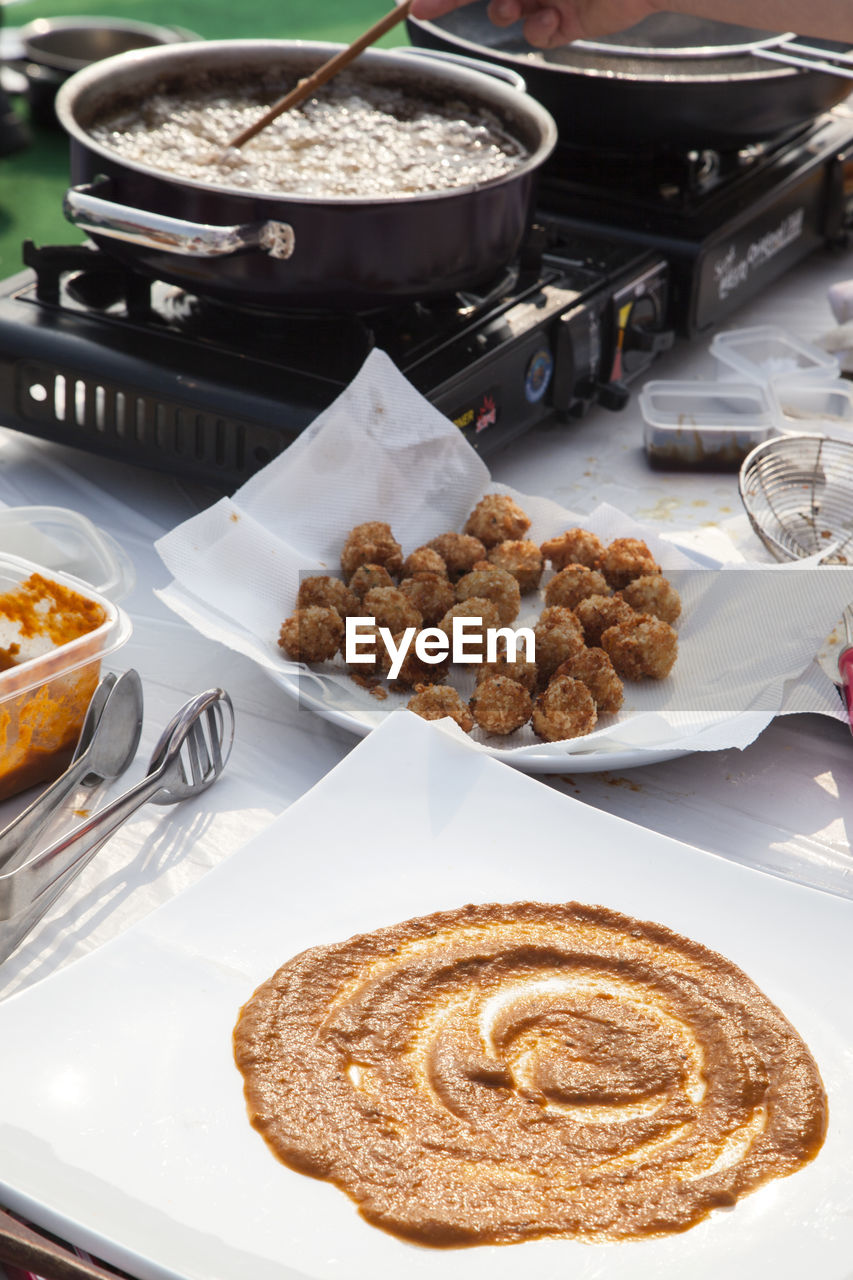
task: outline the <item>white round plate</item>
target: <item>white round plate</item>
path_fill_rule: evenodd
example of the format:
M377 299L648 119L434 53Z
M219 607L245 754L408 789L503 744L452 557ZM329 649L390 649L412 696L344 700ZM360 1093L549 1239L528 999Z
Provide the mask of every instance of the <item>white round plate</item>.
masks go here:
M691 754L690 750L671 747L629 748L622 750L596 750L558 755L544 751L540 754L515 748L497 748L489 745L490 756L530 774L568 774L622 770L660 763ZM353 691L352 697L338 684L313 673L292 674L268 671L275 683L303 707L332 723L364 738L387 719L392 709L377 703L375 710L363 706Z

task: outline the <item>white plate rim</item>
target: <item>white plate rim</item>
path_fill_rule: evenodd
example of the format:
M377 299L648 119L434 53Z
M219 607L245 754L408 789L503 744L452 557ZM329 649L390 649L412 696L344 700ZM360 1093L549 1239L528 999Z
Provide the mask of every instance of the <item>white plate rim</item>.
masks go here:
M718 1275L722 1250L730 1250L739 1238L749 1253L754 1227L766 1245L766 1214L779 1221L780 1205L800 1204L800 1178L811 1187L796 1231L816 1231L822 1256L833 1263L821 1272L821 1280L847 1280L847 1252L840 1264L837 1239L841 1236L853 1245L853 1223L845 1193L844 1166L853 1175L853 1100L849 1099L847 1067L853 1024L848 1004L840 1014L833 1001L847 982L837 960L836 944L843 943L842 954L850 953L851 902L788 882L632 825L519 775L448 734L411 716L394 716L263 833L188 890L82 961L0 1005L0 1033L20 1032L21 1020L54 1009L56 1071L72 1060L75 1041L68 1041L69 1027L86 1047L95 1082L103 1071L104 1036L90 1047L91 1026L85 1022L87 1001L97 1003L110 988L116 969L138 974L144 992L156 992L158 1007L164 993L156 978L177 971L184 982L206 973L217 1001L227 996L229 1017L234 989L268 976L268 951L285 946L279 936L258 940L255 920L237 926L236 944L222 933L221 911L232 912L243 894L256 895L258 882L251 873L275 868L273 888L283 874L281 848L325 818L333 805L355 800L371 818L375 816L375 780L385 772L396 803L408 813L413 802L419 815L434 819L433 827L419 835L421 850L447 838L447 821L468 833L481 817L477 803L490 796L504 815L515 814L515 834L528 827L530 798L541 797L543 808L537 815L535 858L525 857L511 874L534 887L528 897L549 900L607 901L619 911L637 901L639 918L654 919L718 948L742 965L745 955L761 960L755 971L746 969L805 1034L829 1085L832 1080L830 1133L834 1106L839 1103L833 1140L834 1160L822 1166L816 1184L813 1176L822 1156L798 1174L747 1197L734 1213L715 1217L713 1229L705 1231L705 1224L663 1241L644 1241L637 1249L605 1246L601 1251L567 1242L549 1242L537 1253L538 1243L483 1252L488 1275L510 1280L522 1259L544 1258L533 1269L545 1280L565 1274L565 1262L577 1261L577 1280L633 1279L675 1280L686 1273L707 1280ZM155 1201L141 1200L136 1216L142 1213L143 1246L120 1245L122 1221L114 1217L106 1230L103 1215L116 1214L113 1200L91 1226L52 1204L46 1187L61 1185L66 1205L74 1203L75 1188L68 1189L68 1152L54 1154L45 1139L44 1097L33 1084L33 1066L53 1070L50 1053L37 1037L28 1044L21 1041L21 1065L5 1067L7 1072L18 1071L25 1083L9 1105L15 1124L26 1125L28 1114L38 1117L34 1132L56 1167L50 1179L39 1165L37 1178L30 1174L30 1188L15 1188L13 1169L33 1168L28 1152L12 1151L15 1162L0 1173L6 1202L11 1208L138 1276L140 1280L210 1280L194 1255L191 1267L181 1262L180 1247L193 1249L210 1235L181 1216L180 1203L174 1208L179 1231L168 1246L149 1240L151 1225L164 1210ZM477 847L466 845L467 859L452 849L438 866L422 865L412 886L399 876L389 891L395 900L416 893L419 908L433 910L434 896L452 891L458 901L515 900L506 893L494 894L506 860L495 869L493 841L478 841ZM356 861L356 882L363 889L360 902L348 882L342 885L338 908L360 925L365 911L372 918L389 907L368 902L370 883L386 884L389 867L399 867L399 844L386 837L381 863L372 869ZM288 1255L276 1259L252 1253L252 1280L281 1280L346 1274L313 1269ZM303 881L286 879L296 898L301 883L324 887L335 866L316 858L297 870ZM319 942L341 935L333 901L330 918L325 897L314 908L315 917L301 928L315 929L321 920ZM775 925L786 919L799 920L804 949L775 947ZM461 1280L463 1274L450 1255L442 1255L440 1268L420 1267L417 1250L411 1257L412 1276L438 1274ZM259 1147L265 1183L275 1179L274 1164L268 1173L269 1156L242 1116L235 1116L232 1104L230 1124ZM254 1178L257 1170L243 1166L243 1136L236 1152L230 1150L230 1177ZM151 1064L136 1052L132 1041L119 1037L121 1063L136 1054L148 1074ZM465 1277L482 1272L471 1250L461 1250ZM783 1280L800 1280L792 1259L786 1255L777 1274ZM120 1184L115 1197L126 1218L135 1203ZM360 829L360 853L377 848L374 831ZM102 1096L97 1093L82 1118L101 1118ZM71 1122L75 1141L91 1142L89 1127ZM494 838L503 842L513 839L498 817ZM267 922L279 919L277 900L264 907ZM197 990L179 984L179 1009ZM7 1131L10 1121L0 1100L0 1130ZM585 856L590 839L599 841L595 859ZM177 1135L183 1135L187 1120L178 1109ZM234 1275L232 1256L225 1280L243 1280L242 1274ZM734 951L719 945L720 938L737 939ZM535 877L544 877L549 887L543 895ZM731 1235L733 1221L744 1225L734 1240ZM365 1275L363 1257L351 1274ZM234 1255L236 1244L226 1239L225 1252ZM133 1112L129 1127L139 1126L140 1116ZM127 1147L126 1136L118 1135L119 1151ZM100 1165L95 1176L97 1186L104 1184ZM132 1006L132 1019L140 1019L140 1006ZM189 1085L184 1080L179 1097L185 1099ZM171 1097L167 1100L166 1114L177 1105ZM564 839L549 842L546 830ZM222 1014L217 1005L216 1026L221 1028ZM693 1257L697 1271L683 1268ZM471 891L471 884L484 885L484 892ZM812 960L809 945L821 949ZM81 1182L93 1177L84 1167ZM819 984L825 974L829 993ZM438 805L434 786L442 786ZM407 794L406 786L414 776L416 781ZM223 1099L216 1095L217 1115ZM370 1236L388 1241L382 1232ZM304 1180L313 1188L327 1186ZM177 1043L185 1043L182 1027ZM68 998L76 992L79 1005ZM759 930L752 927L757 912ZM201 1087L193 1077L192 1090ZM375 1232L361 1224L359 1231ZM357 821L359 811L348 810ZM51 1140L60 1136L48 1129ZM820 1032L820 1043L810 1038ZM328 1192L343 1198L333 1187ZM226 1192L234 1185L226 1179Z

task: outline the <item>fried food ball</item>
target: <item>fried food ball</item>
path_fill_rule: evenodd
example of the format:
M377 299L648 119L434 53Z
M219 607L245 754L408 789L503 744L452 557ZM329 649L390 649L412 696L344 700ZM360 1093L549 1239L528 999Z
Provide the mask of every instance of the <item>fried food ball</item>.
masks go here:
M467 629L464 639L465 653L473 658L477 654L481 659L486 651L486 631L490 629L498 629L500 621L496 606L489 599L475 596L454 605L448 610L436 626L448 636L452 644L453 624L454 618L468 618L481 620L481 627Z
M360 614L360 600L340 579L325 575L307 577L300 582L297 599L297 608L317 606L335 609L342 618Z
M669 624L647 614L634 614L632 618L618 625L605 630L601 639L601 646L609 656L617 673L624 679L635 681L645 678L662 679L668 675L677 657L678 645L677 633Z
M278 644L291 659L307 663L323 661L334 657L343 643L345 632L344 622L334 608L315 605L297 609L285 621L280 630Z
M566 606L557 605L545 607L541 614L537 625L546 628L556 626L564 626L576 630L577 618L573 610Z
M620 595L607 596L603 595L594 595L580 601L575 607L574 612L583 629L586 645L599 646L603 631L628 619L631 615L630 608Z
M543 595L547 606L560 605L573 609L581 600L594 595L608 595L608 585L602 574L581 564L570 564L558 572L547 584Z
M375 564L384 566L391 575L397 574L401 568L403 559L401 547L392 534L389 524L377 520L356 526L347 536L341 555L341 566L348 580L362 564Z
M501 625L509 625L519 614L521 602L521 593L519 585L515 578L505 570L490 566L485 569L476 569L463 576L456 585L456 600L461 601L474 597L482 597L492 601L496 607Z
M456 601L456 594L453 586L449 581L445 573L441 574L430 572L419 572L400 581L399 589L421 615L424 623L431 625L436 624Z
M364 597L362 604L366 616L372 616L377 626L389 628L394 633L400 632L411 626L420 627L423 621L421 613L412 603L406 594L396 587L380 587L371 589Z
M657 574L661 571L646 543L639 539L627 537L616 539L609 544L595 566L604 576L611 587L615 590L623 589L629 582L638 577L651 574Z
M360 565L349 580L349 588L355 595L361 599L374 587L394 587L394 580L383 565L371 564Z
M521 684L531 693L536 690L538 683L538 668L536 663L520 657L510 661L505 650L500 652L494 661L484 663L478 668L476 680L478 684L484 680L494 676L505 676L516 682Z
M488 562L510 573L515 577L523 594L536 590L539 585L544 565L543 556L535 543L529 540L508 540L498 544L488 552Z
M530 519L508 495L490 494L483 497L470 514L464 529L465 533L479 539L487 549L503 541L521 539L530 527Z
M598 715L618 712L623 703L624 693L623 685L606 652L598 647L583 648L579 653L560 664L555 673L555 678L566 676L583 681L594 698Z
M490 676L478 684L469 703L469 707L479 727L489 734L507 735L521 727L530 719L533 709L530 693L524 686L506 676Z
M407 704L409 710L427 720L436 720L447 717L451 718L466 732L470 732L474 726L474 721L465 703L456 689L448 685L416 686L416 691Z
M449 659L436 663L425 662L418 655L416 650L417 634L411 638L406 650L404 658L398 672L394 678L397 683L410 686L427 685L441 682L448 675ZM389 676L393 658L387 647L380 641L382 651L379 656L379 667L383 674ZM400 632L392 637L395 651L399 651L404 639L404 633Z
M539 672L540 681L546 684L560 664L580 651L584 645L584 637L582 627L572 611L564 607L554 606L544 611L541 618L534 628L535 646L535 659Z
M535 732L546 741L556 741L583 736L594 728L597 722L597 714L594 700L587 686L581 681L565 675L552 680L534 704L532 720Z
M619 593L622 599L636 612L650 614L669 624L673 624L681 614L681 601L677 590L666 578L659 574L651 574L635 578Z
M440 535L430 541L427 546L438 553L445 562L448 576L454 581L471 570L476 562L486 558L486 550L479 538L451 532Z
M441 555L431 547L422 546L411 553L404 561L401 573L402 578L410 578L422 573L434 573L447 578L447 566Z
M577 527L541 544L541 554L558 571L570 564L580 564L592 569L605 551L605 546L595 533Z

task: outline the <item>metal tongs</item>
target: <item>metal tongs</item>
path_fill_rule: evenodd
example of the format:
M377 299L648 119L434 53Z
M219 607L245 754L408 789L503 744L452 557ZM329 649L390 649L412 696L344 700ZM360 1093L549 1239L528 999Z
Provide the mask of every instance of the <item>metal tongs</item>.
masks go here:
M0 963L7 958L51 906L65 882L49 893L53 870L39 853L62 822L67 825L70 815L90 811L104 785L121 775L130 764L137 750L142 724L142 687L137 671L130 670L122 675L108 674L99 684L89 704L74 755L66 771L0 833Z
M119 677L107 677L98 688L86 716L78 747L69 769L0 835L0 963L5 960L116 829L147 800L167 805L200 793L218 777L227 762L233 739L233 708L227 693L217 688L198 695L185 704L170 722L154 750L146 776L130 790L45 847L45 834L54 829L59 812L71 794L89 786L89 804L75 805L77 814L91 809L91 787L121 774L135 755L141 729L142 707L141 684L135 671Z
M151 757L146 776L134 786L61 838L35 860L41 864L66 854L50 885L76 874L134 811L149 801L162 805L173 804L201 793L217 779L227 763L233 741L234 721L233 706L227 693L218 687L193 697L178 711L162 734Z

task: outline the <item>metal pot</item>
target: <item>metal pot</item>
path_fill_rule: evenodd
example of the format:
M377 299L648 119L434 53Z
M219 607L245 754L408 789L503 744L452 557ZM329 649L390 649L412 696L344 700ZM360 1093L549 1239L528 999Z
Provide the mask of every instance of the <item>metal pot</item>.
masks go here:
M131 50L166 44L200 40L199 36L183 29L109 17L82 17L39 18L23 27L19 33L22 56L18 64L27 81L31 116L38 124L55 126L54 102L59 87L75 72L97 61Z
M70 136L72 187L66 198L66 215L106 250L149 275L219 299L276 310L304 307L366 309L397 300L434 296L483 283L514 257L526 230L537 172L556 144L557 130L549 114L533 99L483 70L425 59L395 50L368 50L355 66L366 81L397 84L411 94L453 96L492 109L529 150L529 157L504 177L476 186L387 199L336 198L259 194L181 179L126 160L92 140L89 129L111 107L138 103L154 92L194 89L202 82L230 88L251 86L274 71L282 91L326 61L340 45L267 40L210 42L139 51L95 64L72 77L57 95L57 115Z
M800 126L843 100L850 93L850 81L825 70L800 68L765 59L788 38L761 31L669 13L654 14L628 30L595 42L582 41L544 53L532 49L521 36L520 27L498 28L488 20L485 0L459 9L434 22L407 19L408 32L414 45L479 57L523 73L530 93L554 115L562 141L575 145L626 150L709 149L730 150L775 138ZM840 46L812 40L808 43L832 51Z

